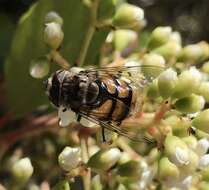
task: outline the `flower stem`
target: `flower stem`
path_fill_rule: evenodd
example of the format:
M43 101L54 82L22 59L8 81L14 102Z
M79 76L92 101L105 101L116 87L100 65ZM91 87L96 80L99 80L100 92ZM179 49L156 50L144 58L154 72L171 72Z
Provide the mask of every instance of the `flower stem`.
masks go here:
M88 162L89 156L88 149L88 145L87 140L88 142L88 138L84 136L80 136L80 141L81 151L81 155L83 163L87 164L86 163ZM82 176L83 180L84 190L91 190L91 172L90 168L86 168L86 170L84 174Z
M67 61L67 60L64 59L58 51L52 50L48 56L48 58L52 60L60 66L65 69L69 69L70 65Z
M84 63L88 50L89 47L92 39L96 30L97 18L97 11L99 3L100 0L96 0L91 4L90 9L90 24L85 37L84 42L81 48L79 57L78 58L78 66L82 66Z

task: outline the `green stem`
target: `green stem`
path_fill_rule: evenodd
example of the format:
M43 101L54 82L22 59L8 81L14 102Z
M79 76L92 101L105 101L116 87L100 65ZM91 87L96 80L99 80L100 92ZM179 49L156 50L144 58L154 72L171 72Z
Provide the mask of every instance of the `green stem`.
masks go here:
M82 159L83 163L87 164L85 163L87 163L89 158L88 147L88 142L87 144L88 138L86 137L81 136L80 138L81 154ZM83 185L85 190L91 190L91 172L90 168L86 168L85 174L82 176L83 180Z
M84 63L88 50L89 47L93 37L96 30L97 18L97 13L99 2L101 0L95 0L92 4L90 8L90 18L91 16L90 24L85 37L84 42L81 48L80 54L78 58L78 66L82 66Z

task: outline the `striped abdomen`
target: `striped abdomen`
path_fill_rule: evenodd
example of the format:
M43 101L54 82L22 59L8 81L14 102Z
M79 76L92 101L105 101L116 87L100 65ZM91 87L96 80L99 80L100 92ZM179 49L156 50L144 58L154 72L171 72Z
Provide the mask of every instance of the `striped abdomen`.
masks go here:
M96 81L99 87L99 92L97 100L97 106L92 109L88 113L91 114L103 121L112 121L120 123L122 120L129 116L131 111L134 109L136 102L137 97L136 94L137 93L136 89L129 84L123 80L112 77L106 77Z

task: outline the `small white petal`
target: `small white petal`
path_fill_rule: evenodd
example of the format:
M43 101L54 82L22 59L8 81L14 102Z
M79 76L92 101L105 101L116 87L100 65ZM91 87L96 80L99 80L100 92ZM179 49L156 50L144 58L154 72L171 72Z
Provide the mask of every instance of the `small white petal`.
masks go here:
M76 121L76 114L72 111L70 109L66 109L62 107L60 107L58 111L58 116L60 120L59 123L59 125L63 127L66 126L67 126L71 123L75 121Z
M187 149L183 149L179 147L177 147L176 150L175 155L175 159L173 159L177 162L174 164L181 165L188 165L189 163L189 153Z
M199 161L199 168L202 169L203 169L209 166L209 154L205 154L207 155L202 156Z
M199 140L197 144L196 151L196 153L200 156L204 155L207 151L209 147L209 143L208 139L204 138L200 140Z

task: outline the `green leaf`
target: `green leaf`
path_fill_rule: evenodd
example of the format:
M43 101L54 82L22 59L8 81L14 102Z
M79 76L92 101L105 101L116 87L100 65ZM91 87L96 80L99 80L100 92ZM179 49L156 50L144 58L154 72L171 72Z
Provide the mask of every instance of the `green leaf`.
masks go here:
M78 58L80 48L81 48L87 30L88 30L90 14L89 9L82 4L81 1L69 0L61 0L57 1L53 0L42 0L32 6L29 11L23 15L18 25L12 44L11 51L6 63L5 72L7 85L8 101L12 111L16 117L20 117L29 112L33 111L38 107L49 103L45 94L45 90L43 86L43 81L32 78L29 73L30 61L38 57L45 55L49 51L43 41L44 17L50 11L56 11L64 20L63 30L65 35L63 46L60 53L72 64L74 64ZM96 64L98 60L100 48L106 37L108 30L100 30L96 32L90 45L86 59L84 64ZM59 68L56 66L52 66L51 72Z

